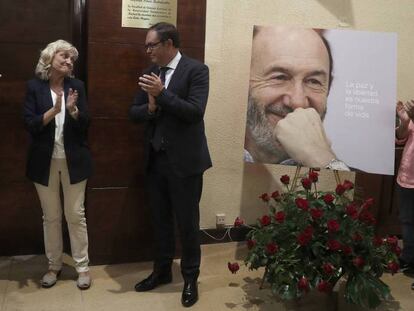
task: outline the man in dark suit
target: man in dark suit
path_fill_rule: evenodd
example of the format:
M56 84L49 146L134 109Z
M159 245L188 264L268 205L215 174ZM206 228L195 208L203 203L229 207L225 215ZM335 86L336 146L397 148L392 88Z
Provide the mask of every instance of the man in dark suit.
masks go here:
M136 292L147 291L172 281L171 268L175 250L174 227L174 215L178 226L182 247L181 270L184 280L184 285L181 303L187 307L192 306L198 299L197 281L201 257L199 235L199 203L202 191L202 173L212 165L205 135L203 118L207 102L209 87L209 73L206 65L179 53L179 37L176 27L167 23L159 23L149 28L145 43L145 49L153 64L138 81L140 88L130 109L130 118L136 122L146 122L145 145L145 166L148 179L148 184L154 229L156 254L153 273L147 278L135 285Z

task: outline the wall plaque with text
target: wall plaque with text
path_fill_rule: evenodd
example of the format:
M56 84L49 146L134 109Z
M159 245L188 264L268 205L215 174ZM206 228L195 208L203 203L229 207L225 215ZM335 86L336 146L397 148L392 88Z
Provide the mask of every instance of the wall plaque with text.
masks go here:
M177 15L177 0L122 0L122 27L143 28L147 28L159 22L167 22L176 25Z

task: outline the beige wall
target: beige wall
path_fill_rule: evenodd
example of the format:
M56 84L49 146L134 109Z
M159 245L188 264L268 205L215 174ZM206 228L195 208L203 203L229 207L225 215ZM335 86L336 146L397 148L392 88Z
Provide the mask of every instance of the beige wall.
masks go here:
M213 161L213 168L206 172L203 196L201 204L201 228L215 228L215 213L226 213L226 222L231 224L236 216L240 215L251 224L263 213L263 205L257 197L263 192L281 189L279 179L282 174L294 175L295 168L284 166L261 166L245 164L242 159L244 141L247 95L251 48L252 28L253 24L285 24L319 28L343 28L398 33L398 95L403 101L414 97L410 78L414 71L414 59L411 48L414 47L414 0L253 0L207 0L206 47L206 62L210 68L210 78L211 84L209 101L205 118L209 145ZM332 172L324 171L321 177L322 189L334 189L335 181ZM340 178L354 180L354 173L342 173Z

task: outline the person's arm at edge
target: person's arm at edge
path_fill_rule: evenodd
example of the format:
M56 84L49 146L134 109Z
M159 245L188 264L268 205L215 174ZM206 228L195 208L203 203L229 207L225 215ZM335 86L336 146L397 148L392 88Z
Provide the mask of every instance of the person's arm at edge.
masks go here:
M406 141L408 137L408 131L410 120L402 102L400 101L398 102L397 103L397 113L400 121L398 126L396 129L396 143L399 144L404 144Z

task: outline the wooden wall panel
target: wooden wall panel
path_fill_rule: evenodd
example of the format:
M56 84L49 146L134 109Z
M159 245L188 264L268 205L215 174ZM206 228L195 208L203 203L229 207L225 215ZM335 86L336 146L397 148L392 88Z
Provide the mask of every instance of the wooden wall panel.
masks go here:
M27 181L15 182L0 185L0 195L1 199L0 204L0 256L5 256L42 253L44 248L43 245L42 220L42 214L38 198L33 184Z
M122 0L88 0L87 5L88 18L87 67L88 101L92 118L89 139L95 165L95 175L89 180L87 196L88 222L90 241L90 255L93 263L120 262L135 260L147 260L151 258L152 229L148 212L148 203L145 193L145 180L143 162L143 125L134 125L128 119L128 111L137 90L137 80L142 71L151 64L144 50L144 45L147 29L121 28L121 8ZM178 0L178 10L177 27L181 36L181 52L203 61L204 55L205 23L205 0Z
M144 194L141 188L133 187L126 187L119 189L90 189L88 192L88 211L87 211L89 238L89 248L91 260L95 264L112 263L152 259L152 241L150 231L152 229L149 221L150 217L149 211L145 204Z
M397 146L395 154L395 176L383 176L383 185L381 193L380 209L378 215L378 226L377 226L379 234L384 235L401 235L401 228L400 223L398 218L399 214L399 204L396 179L398 171L401 160L403 149L403 147Z
M8 185L12 183L22 184L22 185L26 184L25 172L26 156L27 148L29 139L27 134L23 127L22 116L13 114L11 115L3 115L2 121L0 123L0 132L6 134L2 136L0 144L0 188L4 185ZM19 201L19 196L16 196L16 201ZM0 199L0 206L3 204ZM14 206L6 208L15 208ZM1 215L0 217L0 223L1 221Z
M401 147L396 147L395 154L395 171L394 176L371 174L359 172L356 175L355 186L355 193L356 197L363 199L370 197L374 198L375 203L371 210L376 218L377 220L376 229L377 233L383 236L392 235L401 235L401 227L398 218L398 213L399 207L396 179L401 159L403 148Z
M38 60L40 51L47 43L60 39L72 40L72 10L74 3L80 0L42 0L40 4L39 0L0 0L0 75L0 130L3 134L0 145L0 256L9 255L43 253L42 213L34 185L25 178L25 165L28 142L28 134L24 129L22 114L22 107L27 80L34 77L34 70Z
M108 118L94 118L89 133L89 143L91 148L94 161L94 173L88 183L88 187L94 188L111 187L118 187L143 186L143 178L144 172L142 164L143 162L143 154L138 147L143 145L143 134L142 127L132 125L126 118L122 119Z
M90 42L88 46L89 53L88 70L88 78L89 109L94 117L99 117L122 118L127 119L129 107L132 101L132 97L137 89L137 80L140 73L139 68L143 63L148 65L146 56L141 45L133 42L129 44L114 43Z
M39 0L0 0L0 42L17 43L44 43L65 38L70 39L71 29L73 0L42 0L40 3Z

